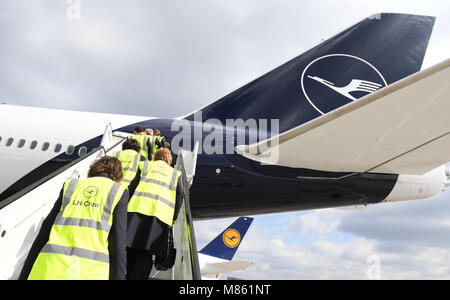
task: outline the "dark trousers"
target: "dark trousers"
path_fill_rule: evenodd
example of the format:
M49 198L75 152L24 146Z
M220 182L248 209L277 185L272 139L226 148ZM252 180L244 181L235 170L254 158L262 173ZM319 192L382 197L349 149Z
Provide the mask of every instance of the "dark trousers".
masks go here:
M148 280L153 265L152 256L149 251L145 250L131 248L127 248L127 271L126 280Z

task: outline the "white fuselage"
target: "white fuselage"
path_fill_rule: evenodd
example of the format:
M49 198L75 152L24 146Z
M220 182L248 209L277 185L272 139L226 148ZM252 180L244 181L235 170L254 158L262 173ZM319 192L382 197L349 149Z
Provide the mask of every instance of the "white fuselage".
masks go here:
M5 105L0 105L0 194L19 179L41 165L64 152L70 153L74 147L103 134L107 125L111 124L113 129L150 119L145 117L73 111Z

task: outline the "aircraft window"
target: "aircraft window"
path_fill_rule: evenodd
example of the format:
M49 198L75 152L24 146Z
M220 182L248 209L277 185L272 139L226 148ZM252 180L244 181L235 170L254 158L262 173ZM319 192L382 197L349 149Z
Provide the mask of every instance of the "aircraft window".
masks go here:
M87 151L87 147L83 146L81 147L80 148L78 152L78 156L81 156L79 157L86 155Z
M75 149L76 148L72 145L69 145L66 151L66 154L69 155L73 154Z
M14 140L13 138L8 138L7 142L6 143L7 148L8 147L11 146Z
M2 138L0 135L0 143L2 139Z
M38 142L34 140L34 141L31 142L30 146L30 150L32 150L36 148L38 143Z
M42 147L42 151L47 151L50 145L49 142L45 142Z
M25 139L20 139L17 146L18 148L22 148L25 144Z
M62 145L58 143L58 145L57 143L54 149L54 153L55 152L57 153L61 151Z

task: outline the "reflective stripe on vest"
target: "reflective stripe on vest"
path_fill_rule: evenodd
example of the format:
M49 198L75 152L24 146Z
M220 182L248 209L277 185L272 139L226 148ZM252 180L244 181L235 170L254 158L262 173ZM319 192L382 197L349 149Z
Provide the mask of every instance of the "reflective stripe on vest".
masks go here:
M151 140L153 149L152 153L152 157L153 157L156 151L158 146L157 146L156 142L157 138L157 136L153 136Z
M141 147L140 154L144 156L145 158L149 159L148 150L149 150L148 148L147 141L149 137L145 135L139 134L137 134L132 136L132 138L136 140L140 143Z
M114 199L115 199L120 186L114 184L108 194L106 202L103 209L102 217L100 221L96 221L94 220L69 217L63 217L63 213L66 206L70 203L70 199L72 195L77 184L78 180L72 180L69 185L64 195L63 202L63 207L56 219L54 224L59 225L66 225L84 227L89 227L98 230L110 231L111 225L107 223L113 209Z
M149 158L147 158L151 161L157 149L156 141L156 137L154 136L147 136L148 139L150 143L150 149Z
M140 154L133 150L129 149L121 151L115 152L113 156L118 159L121 162L122 166L123 178L120 182L126 186L128 186L135 177L138 169L138 164L140 160Z
M124 187L108 178L100 177L94 177L86 179L65 181L62 206L51 229L49 240L43 248L33 266L29 279L109 279L109 261L108 238L112 223L112 213L124 191Z
M165 137L163 136L156 136L157 140L162 144L162 147L164 147Z
M103 253L75 247L69 247L51 244L46 244L41 251L41 253L47 253L62 254L70 256L74 256L79 257L86 258L103 262L109 264L109 256Z
M154 161L149 163L149 167L143 170L139 184L135 191L133 196L130 200L128 207L128 212L137 212L149 216L157 217L161 221L171 226L175 209L177 182L181 172L169 166L163 161Z

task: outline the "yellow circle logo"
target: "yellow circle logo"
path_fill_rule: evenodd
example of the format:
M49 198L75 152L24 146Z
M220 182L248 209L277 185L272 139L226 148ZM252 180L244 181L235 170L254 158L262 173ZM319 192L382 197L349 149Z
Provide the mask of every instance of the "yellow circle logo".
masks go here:
M239 245L241 239L238 231L234 229L227 229L223 234L223 241L226 246L230 248L234 248Z

